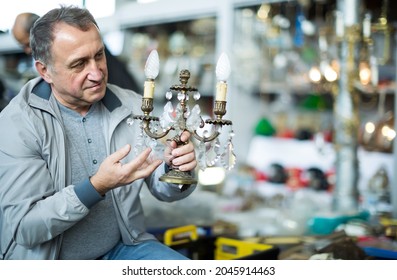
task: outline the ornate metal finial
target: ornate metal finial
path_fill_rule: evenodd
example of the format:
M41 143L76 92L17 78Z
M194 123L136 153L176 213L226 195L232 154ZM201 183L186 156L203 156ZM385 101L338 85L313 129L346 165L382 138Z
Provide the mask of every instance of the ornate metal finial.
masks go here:
M180 71L180 76L179 74L180 79L179 79L182 85L186 85L187 84L190 77L190 71L186 69L184 69Z

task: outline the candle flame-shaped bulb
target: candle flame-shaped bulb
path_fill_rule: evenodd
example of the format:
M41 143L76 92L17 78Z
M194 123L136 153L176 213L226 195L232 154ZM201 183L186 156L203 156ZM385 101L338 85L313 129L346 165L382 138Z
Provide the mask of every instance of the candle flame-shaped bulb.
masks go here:
M217 80L220 81L225 81L229 78L230 72L231 72L229 59L226 53L222 53L219 58L216 67L216 72Z
M157 50L152 50L147 59L145 67L145 75L147 79L153 79L153 80L158 76L159 72L159 58Z

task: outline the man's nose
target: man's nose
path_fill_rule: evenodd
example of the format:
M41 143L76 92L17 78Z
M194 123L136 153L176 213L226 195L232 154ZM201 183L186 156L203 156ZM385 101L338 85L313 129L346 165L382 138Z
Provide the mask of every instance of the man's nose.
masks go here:
M89 72L88 77L90 80L94 80L97 81L102 79L103 78L103 74L101 70L100 64L94 61L95 62L90 63L89 66Z

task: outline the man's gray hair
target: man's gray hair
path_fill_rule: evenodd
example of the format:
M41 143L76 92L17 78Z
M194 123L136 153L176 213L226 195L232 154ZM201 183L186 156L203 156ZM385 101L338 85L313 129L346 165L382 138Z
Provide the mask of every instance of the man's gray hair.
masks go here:
M33 58L47 65L52 62L51 49L54 38L54 32L55 26L59 23L65 23L84 31L88 30L94 24L99 29L98 25L93 16L87 9L74 6L66 6L62 5L58 8L51 10L34 22L33 26L30 30L30 43Z

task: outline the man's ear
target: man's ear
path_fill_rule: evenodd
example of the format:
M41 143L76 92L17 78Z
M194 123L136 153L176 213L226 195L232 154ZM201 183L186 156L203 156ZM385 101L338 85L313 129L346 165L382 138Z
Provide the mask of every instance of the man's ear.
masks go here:
M35 65L36 69L40 75L47 83L51 83L52 81L51 76L46 65L40 61L35 61Z

